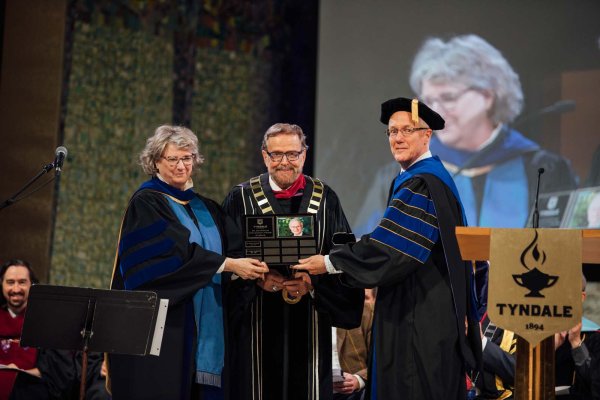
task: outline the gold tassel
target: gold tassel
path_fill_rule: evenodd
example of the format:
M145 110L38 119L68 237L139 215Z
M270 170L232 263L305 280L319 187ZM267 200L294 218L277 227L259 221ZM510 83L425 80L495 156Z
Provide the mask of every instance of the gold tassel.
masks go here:
M411 105L411 112L412 120L414 124L418 124L419 120L418 107L418 101L417 99L413 99Z

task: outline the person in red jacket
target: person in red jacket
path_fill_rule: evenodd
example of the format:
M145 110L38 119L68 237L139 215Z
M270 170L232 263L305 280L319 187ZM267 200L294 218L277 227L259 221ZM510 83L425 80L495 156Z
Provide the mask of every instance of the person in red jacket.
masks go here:
M38 283L28 261L14 259L6 262L0 268L0 278L2 285L3 303L0 308L0 363L3 367L0 371L0 400L9 398L19 370L23 370L40 378L40 371L36 368L37 348L20 347L20 338L30 289L33 283Z

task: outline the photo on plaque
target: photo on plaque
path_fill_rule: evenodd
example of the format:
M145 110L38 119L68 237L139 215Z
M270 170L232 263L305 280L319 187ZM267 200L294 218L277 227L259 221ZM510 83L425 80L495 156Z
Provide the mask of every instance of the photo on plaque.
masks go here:
M574 191L563 191L561 192L556 192L540 194L538 201L539 221L539 228L557 228L561 227L569 207L571 195ZM533 219L533 207L532 209L526 226L531 228Z
M292 216L277 216L277 237L280 238L309 237L314 237L313 217L309 215L303 216L294 215Z
M600 228L600 187L590 187L577 190L573 193L573 197L569 210L562 227L565 228L587 228L596 229Z

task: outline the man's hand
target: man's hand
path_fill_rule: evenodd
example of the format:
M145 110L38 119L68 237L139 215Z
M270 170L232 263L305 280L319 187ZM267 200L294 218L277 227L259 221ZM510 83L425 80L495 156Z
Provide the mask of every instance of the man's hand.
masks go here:
M349 394L359 390L360 389L360 385L357 378L354 375L344 372L343 371L344 381L338 382L333 383L333 387L335 392L346 394Z
M297 279L302 279L306 284L309 291L312 290L313 290L312 281L309 274L305 272L301 271L299 271L294 273L294 278Z
M276 292L284 288L284 283L285 279L278 271L274 270L266 274L264 280L257 280L257 285L266 291L271 292Z
M307 272L312 275L317 275L327 273L327 271L323 255L315 255L304 259L300 259L298 265L292 266L292 269L301 270Z
M108 358L104 357L101 367L100 374L100 376L106 378L108 375L108 368L107 359Z
M554 337L554 341L555 349L557 349L564 343L567 336L567 332L558 332L560 333L555 333Z
M580 346L582 341L581 340L581 332L582 324L580 321L575 327L571 328L568 332L568 339L570 343L572 348L575 348Z
M295 297L301 297L309 293L312 288L311 280L309 275L305 272L296 272L293 279L283 282L285 288L288 292L290 296Z
M250 258L241 258L237 259L228 257L225 261L225 266L224 271L232 272L239 276L240 278L245 279L257 279L259 278L264 279L264 274L270 272L266 264L256 259Z

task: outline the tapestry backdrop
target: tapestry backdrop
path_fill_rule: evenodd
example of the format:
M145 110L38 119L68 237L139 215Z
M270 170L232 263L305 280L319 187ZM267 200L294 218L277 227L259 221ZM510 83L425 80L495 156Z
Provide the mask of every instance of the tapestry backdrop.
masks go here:
M50 275L51 283L65 285L82 285L92 287L107 287L111 273L120 221L129 197L136 186L145 178L137 163L137 155L148 137L158 125L171 122L172 98L172 72L173 58L172 41L140 31L103 26L99 24L76 23L73 38L72 63L68 91L63 143L68 149L68 173L63 173L60 185Z
M275 7L268 0L249 5L229 1L218 7L195 2L188 6L138 2L113 2L108 0L98 3L70 2L71 29L67 35L66 68L63 107L63 145L68 148L68 173L64 173L59 186L51 261L50 280L52 284L108 288L112 273L119 228L129 197L146 177L136 162L147 138L162 124L181 124L189 126L197 135L205 162L194 179L195 190L219 202L234 185L255 175L264 168L260 154L260 142L265 129L275 122L279 109L283 60L286 26L280 21L285 2Z
M234 185L250 178L262 161L260 157L260 145L264 131L273 123L270 106L276 99L269 95L274 85L273 76L276 72L275 61L268 62L248 53L210 49L199 49L197 54L190 126L200 139L201 151L205 157L205 162L200 171L200 179L196 186L201 193L220 202Z

